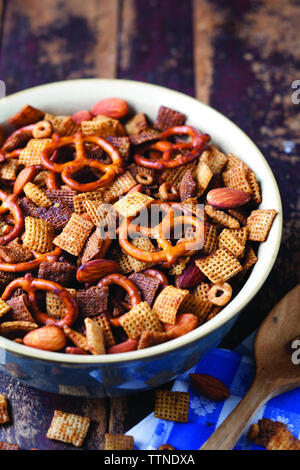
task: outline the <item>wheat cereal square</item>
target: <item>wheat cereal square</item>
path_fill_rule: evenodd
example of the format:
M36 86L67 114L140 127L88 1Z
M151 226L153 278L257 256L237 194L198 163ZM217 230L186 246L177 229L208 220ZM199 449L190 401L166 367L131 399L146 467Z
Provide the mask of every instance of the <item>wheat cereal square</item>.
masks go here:
M53 249L54 233L54 229L52 225L44 220L31 217L25 217L25 232L22 238L24 247L34 251L38 253L47 253Z
M277 213L276 210L271 209L271 210L259 209L252 211L250 215L247 220L248 232L249 230L248 239L252 241L264 242L267 238L273 223L273 221Z
M154 415L157 418L184 423L188 422L189 402L190 395L186 392L177 392L161 390L156 390L156 397Z
M10 305L4 301L4 300L0 298L0 318L5 314L11 309Z
M74 212L67 224L63 230L54 240L53 243L74 256L78 256L81 252L87 239L89 236L94 226L93 223L85 219L78 214Z
M181 304L185 298L189 294L189 290L180 289L170 285L163 289L157 297L154 303L153 308L153 313L159 318L161 322L171 324L176 324L176 314L179 309Z
M49 429L47 433L47 438L56 440L72 444L78 447L82 446L83 442L85 438L90 425L90 418L84 417L71 413L67 413L59 410L55 410L53 418Z
M133 450L134 448L134 440L132 436L129 436L121 434L116 434L106 433L105 436L105 443L104 450Z
M229 252L224 248L219 248L215 253L211 255L206 258L200 259L195 261L196 264L203 273L207 276L209 280L215 284L226 281L235 275L243 269L241 265L237 259Z
M125 217L129 217L137 215L142 209L148 207L155 199L137 191L127 195L115 203L114 206L115 210Z
M26 146L20 153L19 158L19 163L26 166L41 165L41 155L44 150L52 141L51 139L31 139Z
M0 424L5 424L9 422L10 421L8 413L7 397L3 394L0 394Z

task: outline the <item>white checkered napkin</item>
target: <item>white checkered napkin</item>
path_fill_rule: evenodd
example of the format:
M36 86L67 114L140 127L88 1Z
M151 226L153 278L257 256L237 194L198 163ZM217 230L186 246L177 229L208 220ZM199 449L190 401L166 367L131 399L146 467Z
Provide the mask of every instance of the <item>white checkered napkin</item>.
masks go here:
M82 445L85 438L90 425L90 420L89 418L70 413L67 413L59 410L55 410L53 418L49 429L47 433L47 438L56 440L72 444L78 447Z

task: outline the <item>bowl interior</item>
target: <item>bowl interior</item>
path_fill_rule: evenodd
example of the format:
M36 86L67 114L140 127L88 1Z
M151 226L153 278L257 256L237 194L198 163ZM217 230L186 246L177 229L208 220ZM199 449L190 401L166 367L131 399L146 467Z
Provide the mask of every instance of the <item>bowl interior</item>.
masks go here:
M255 295L266 279L275 261L281 240L282 220L282 212L280 196L276 182L269 166L260 151L244 132L222 114L198 101L181 93L161 87L144 83L124 80L84 79L59 82L30 89L7 97L0 100L0 119L3 123L23 106L29 104L54 114L69 114L82 109L90 109L95 102L106 97L114 96L126 99L135 111L146 113L151 119L155 119L159 106L164 105L182 112L188 116L187 123L198 128L202 131L210 134L212 141L227 153L231 152L243 160L255 173L260 183L263 197L261 208L270 209L275 209L278 213L266 242L259 245L258 260L247 281L239 293L216 317L185 336L157 346L144 350L108 356L74 356L37 350L13 342L0 336L0 346L13 352L35 358L66 363L99 363L121 362L159 355L199 339L233 318Z

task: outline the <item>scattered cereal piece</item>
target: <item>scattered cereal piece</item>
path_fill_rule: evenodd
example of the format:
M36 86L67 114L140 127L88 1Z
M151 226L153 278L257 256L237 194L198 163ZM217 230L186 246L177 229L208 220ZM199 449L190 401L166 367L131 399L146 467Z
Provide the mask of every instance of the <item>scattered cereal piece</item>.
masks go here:
M26 146L21 152L19 156L19 163L26 166L41 165L41 155L44 150L52 141L51 139L31 139Z
M130 436L119 434L114 434L106 433L105 436L105 445L104 450L133 450L134 448L134 440L132 436Z
M155 405L154 416L161 419L179 422L183 423L188 422L189 400L189 393L185 392L176 392L161 390L156 390L156 400Z
M22 239L23 241L23 246L28 248L38 253L47 253L53 249L54 233L53 226L44 220L31 217L25 217L25 232Z
M54 239L53 243L66 251L71 254L77 256L81 253L82 249L94 226L92 222L90 222L83 218L77 213L73 213L70 219L65 227L61 233Z
M179 308L185 297L189 294L188 290L179 289L171 285L169 285L163 289L156 299L153 306L153 313L164 323L175 324L176 320L176 315Z
M27 125L32 124L43 119L45 113L40 110L29 105L25 105L21 110L8 120L9 123L15 127L19 128Z
M94 317L93 318L93 319L101 328L103 332L105 343L105 347L108 348L115 345L116 343L110 324L110 323L105 314L101 314Z
M277 213L275 210L268 210L258 209L253 211L252 211L250 215L247 220L247 224L249 232L248 238L252 241L264 242L267 238L273 223L273 221Z
M242 257L244 253L245 245L240 242L237 237L233 234L231 230L227 229L223 229L223 230L219 236L219 247L221 248L225 248L233 254L236 258L240 258Z
M242 165L238 165L227 171L222 174L225 186L241 190L246 192L250 194L252 194L252 190L247 178L247 172Z
M195 171L195 175L198 187L198 196L200 196L204 193L208 186L213 176L213 174L208 165L200 160L197 166Z
M76 267L66 262L50 262L46 261L42 263L41 262L38 273L38 278L44 279L56 282L61 285L65 287L69 287L74 284L75 280L76 272Z
M5 314L11 309L10 305L6 303L3 299L0 298L0 318Z
M6 395L2 394L0 394L0 424L4 424L9 422L10 421L8 413L7 400L7 399Z
M127 335L131 339L135 339L140 336L141 333L146 330L153 331L163 331L163 327L154 311L152 311L148 303L144 301L135 306L128 312L120 317L120 323Z
M72 444L78 447L82 445L87 433L88 429L90 425L90 420L89 418L70 413L67 413L59 410L55 410L53 418L49 429L47 433L47 438L56 440Z
M220 174L226 164L228 160L228 157L218 150L217 147L212 145L206 150L201 154L200 161L207 164L213 174L213 175Z
M4 451L9 450L7 451L12 450L20 450L20 446L16 444L6 443L4 442L0 442L0 450L6 450Z
M210 205L205 205L205 212L211 219L215 221L221 225L227 227L231 229L235 229L240 227L240 225L239 221L230 216L224 212L220 210L218 210L214 208Z
M129 217L137 215L142 209L147 207L151 204L154 199L137 191L129 194L115 203L114 206L115 210L125 217Z
M186 120L186 116L183 114L177 111L170 108L164 106L160 106L154 125L155 128L161 131L163 131L175 126L180 126L184 124Z
M90 318L86 318L84 321L86 329L86 336L89 349L92 354L96 355L105 354L105 343L104 338L103 331L99 324L94 321Z
M29 199L33 202L39 207L49 208L52 204L51 200L47 197L44 191L34 184L30 182L28 182L24 187L23 189L26 196Z
M188 294L188 295L183 301L180 307L180 312L189 312L195 314L199 319L202 324L206 320L207 316L211 310L213 305L209 299L208 294L210 287L209 283L201 282L196 288L193 292Z
M9 313L10 320L15 321L24 321L34 323L35 321L33 317L28 309L27 295L23 293L23 294L17 296L11 297L11 298L7 300L7 304L10 306L11 310L10 315Z
M196 260L195 263L204 274L208 277L211 282L215 283L224 282L234 276L242 270L242 266L235 257L224 248L219 248L214 254L202 259Z

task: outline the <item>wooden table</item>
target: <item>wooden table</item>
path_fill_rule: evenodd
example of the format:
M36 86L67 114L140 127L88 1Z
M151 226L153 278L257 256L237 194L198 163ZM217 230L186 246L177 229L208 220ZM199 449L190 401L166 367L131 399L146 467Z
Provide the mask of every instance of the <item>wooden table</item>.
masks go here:
M282 245L275 267L262 289L248 307L223 343L226 347L232 347L254 330L269 310L299 280L299 212L300 208L296 177L299 172L300 106L292 103L292 82L300 77L300 36L298 32L300 19L300 4L291 0L180 0L64 0L0 0L0 41L1 49L0 78L6 82L7 94L40 84L60 80L86 77L125 78L155 83L179 90L211 105L229 117L253 139L265 155L275 175L282 195L285 221ZM102 449L104 431L124 432L153 410L153 391L121 399L77 399L45 393L25 386L0 371L0 392L8 394L13 418L12 425L0 427L0 440L18 442L23 448L62 449L71 447L45 439L45 435L55 408L92 417L93 423L84 447L90 449Z

